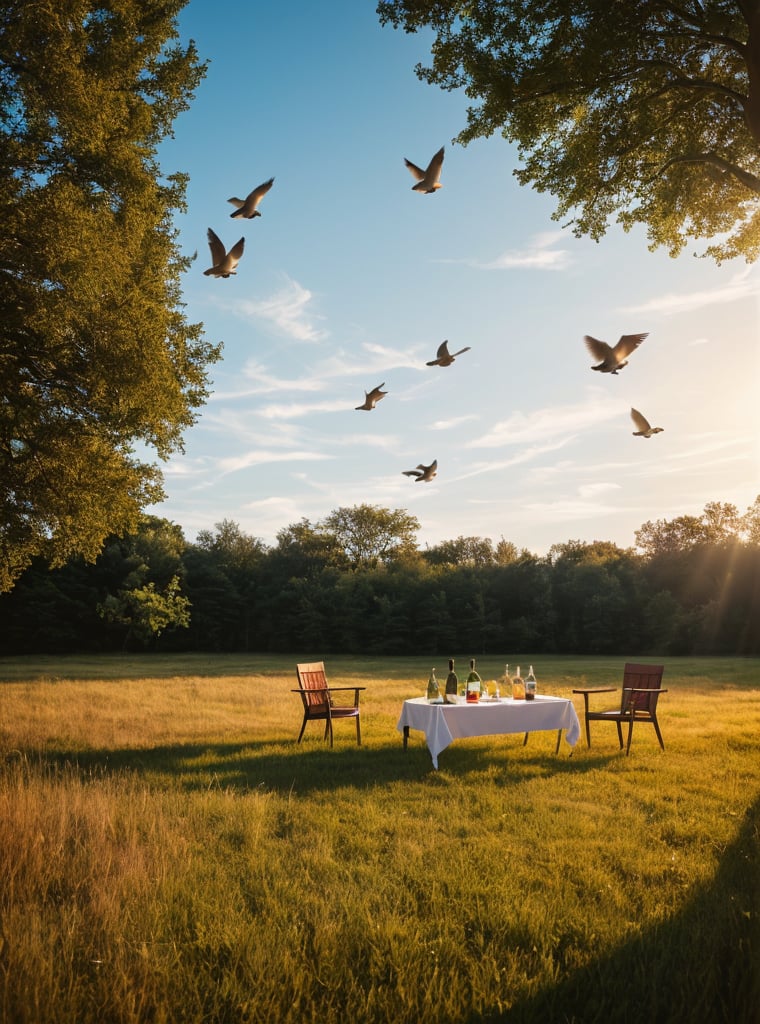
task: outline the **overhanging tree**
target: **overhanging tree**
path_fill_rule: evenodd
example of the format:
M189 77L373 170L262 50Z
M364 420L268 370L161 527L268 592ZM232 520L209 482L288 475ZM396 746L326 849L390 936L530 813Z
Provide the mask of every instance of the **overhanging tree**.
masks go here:
M447 89L463 88L473 103L458 141L464 143L499 132L516 145L523 165L515 172L520 182L557 197L556 220L568 220L576 234L602 238L613 216L626 229L645 224L652 247L663 246L676 256L690 238L710 240L704 251L718 261L739 255L753 261L760 251L760 0L383 0L377 8L381 21L412 32L424 27L435 31L431 66L417 66L418 77Z
M184 209L186 175L161 173L156 151L206 71L193 45L178 45L176 21L182 0L9 0L0 9L0 372L0 591L6 590L34 555L41 554L58 566L76 552L93 560L107 535L135 529L140 509L162 497L161 474L151 459L182 449L182 431L192 423L207 394L206 366L218 358L220 350L202 340L202 325L187 323L180 299L180 276L189 263L179 252L171 215Z

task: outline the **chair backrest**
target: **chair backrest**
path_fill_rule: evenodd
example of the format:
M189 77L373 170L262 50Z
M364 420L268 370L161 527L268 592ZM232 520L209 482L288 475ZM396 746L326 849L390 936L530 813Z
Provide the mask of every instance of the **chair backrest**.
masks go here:
M630 711L631 707L637 710L648 711L654 710L658 698L664 672L664 665L654 665L626 663L624 667L623 690L621 702L621 710ZM626 693L626 688L632 688L652 690L652 694L642 693L630 694Z
M324 691L328 686L323 662L315 663L300 663L296 665L299 687L306 692L301 694L305 707L313 708L330 704L329 695ZM309 692L307 691L320 691L324 692Z

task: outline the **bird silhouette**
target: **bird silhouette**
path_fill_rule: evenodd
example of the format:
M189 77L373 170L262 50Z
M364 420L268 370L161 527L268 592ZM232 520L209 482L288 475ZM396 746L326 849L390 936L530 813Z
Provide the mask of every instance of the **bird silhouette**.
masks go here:
M427 362L426 365L431 366L437 365L443 367L451 365L457 356L469 350L471 346L467 346L452 354L449 353L448 346L448 341L444 341L437 349L437 355L436 359Z
M384 381L382 384L374 388L369 392L365 392L365 399L364 403L357 407L354 408L357 410L363 410L370 411L375 408L377 402L384 398L387 392L381 390L384 386Z
M640 436L648 438L657 433L662 432L664 428L658 427L652 427L644 416L635 408L631 408L631 418L634 424L637 428L633 433L634 436Z
M598 365L592 366L592 369L600 372L617 374L618 371L627 365L628 357L641 343L648 336L648 332L639 334L622 336L614 347L590 336L584 336L584 340L589 351L595 359L601 360Z
M433 193L442 187L439 181L443 163L445 147L441 147L434 155L425 171L404 157L404 163L418 183L411 188L415 191L427 194Z
M415 482L430 482L437 473L437 460L434 460L431 464L427 466L419 463L415 470L403 471L403 475L415 477Z
M227 201L238 208L229 216L232 218L243 218L250 219L262 216L258 209L258 205L266 194L271 188L274 182L274 176L249 193L247 197L243 200L236 197L232 197Z
M222 242L212 229L208 227L207 234L211 254L212 266L204 271L204 275L209 276L226 278L236 273L236 268L243 253L245 238L241 238L227 253Z

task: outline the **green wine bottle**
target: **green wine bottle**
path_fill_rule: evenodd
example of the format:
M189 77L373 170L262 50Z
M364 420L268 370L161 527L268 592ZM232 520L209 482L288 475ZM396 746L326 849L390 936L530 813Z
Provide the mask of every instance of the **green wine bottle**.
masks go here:
M449 695L457 695L459 686L459 683L457 675L454 669L454 659L449 659L449 670L445 686L445 692L447 699Z
M475 659L470 659L470 671L467 678L466 685L466 698L467 702L479 702L481 695L483 686L481 678L475 669Z

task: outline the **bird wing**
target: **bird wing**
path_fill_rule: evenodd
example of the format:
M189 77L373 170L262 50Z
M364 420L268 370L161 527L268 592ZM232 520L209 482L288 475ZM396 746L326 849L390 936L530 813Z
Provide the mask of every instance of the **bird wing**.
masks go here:
M241 237L229 251L228 256L235 266L243 254L245 241L245 237Z
M620 338L614 349L614 352L617 358L624 358L631 354L643 341L648 336L648 332L632 335L625 335Z
M211 251L212 266L216 267L223 261L226 255L226 251L222 242L212 229L208 227L207 232L208 243Z
M445 358L449 357L448 345L448 341L446 340L437 348L437 359Z
M638 431L647 431L651 429L650 425L646 418L637 410L632 407L630 412L631 418Z
M237 197L230 197L227 201L232 204L238 209L244 206L245 200L241 199Z
M274 176L267 181L261 184L250 193L247 198L247 202L251 202L254 206L258 204L266 193L270 190L274 182Z
M445 147L441 147L434 155L431 159L425 172L425 177L429 179L431 183L438 181L441 173L444 156Z
M375 401L379 401L388 393L381 390L384 386L385 382L382 383L382 384L372 389L367 395L368 399Z
M452 354L452 358L453 358L471 349L470 345L465 347Z
M404 162L406 166L410 171L417 181L421 181L425 176L425 172L419 167L415 164L408 160L409 159L404 158Z
M403 475L412 476L418 478L422 475L417 468L416 470L402 471Z
M606 342L599 340L591 336L585 335L584 339L586 346L593 357L600 360L604 360L612 355L612 349Z

